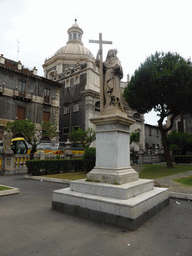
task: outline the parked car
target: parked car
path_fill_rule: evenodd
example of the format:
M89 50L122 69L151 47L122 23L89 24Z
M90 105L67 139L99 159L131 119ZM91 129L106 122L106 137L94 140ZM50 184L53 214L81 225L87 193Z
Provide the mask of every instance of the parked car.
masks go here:
M54 142L41 142L39 145L38 143L37 150L58 150L59 148L59 143L54 143L56 142L52 143Z
M37 145L37 150L52 150L52 147L50 143L41 143Z

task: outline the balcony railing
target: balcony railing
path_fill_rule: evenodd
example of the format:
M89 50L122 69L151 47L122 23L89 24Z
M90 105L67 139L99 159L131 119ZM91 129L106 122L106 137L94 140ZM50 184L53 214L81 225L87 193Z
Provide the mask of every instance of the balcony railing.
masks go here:
M13 97L19 99L27 101L31 101L33 96L33 94L31 93L21 92L16 89L14 89L13 92Z

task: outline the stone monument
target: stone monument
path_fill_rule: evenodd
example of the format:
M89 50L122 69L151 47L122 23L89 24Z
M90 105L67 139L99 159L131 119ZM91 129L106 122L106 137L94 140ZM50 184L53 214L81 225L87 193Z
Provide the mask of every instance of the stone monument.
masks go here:
M135 121L130 119L124 111L121 103L120 86L120 80L123 75L121 64L117 56L117 50L109 50L107 56L106 61L102 63L102 43L112 43L107 41L102 41L102 35L99 33L99 41L94 40L90 40L90 42L101 44L96 60L96 64L100 66L100 89L101 93L100 100L100 113L97 118L90 119L96 126L96 166L87 175L87 180L70 181L70 188L57 190L53 192L53 198L52 207L53 209L91 219L101 221L129 229L134 230L169 203L169 196L167 188L155 188L153 180L139 179L138 174L130 165L130 152L129 139L130 133L129 128Z
M11 149L11 141L13 137L13 133L12 132L4 131L3 135L2 140L4 147L4 153L12 154L13 152Z
M11 141L13 137L13 133L8 131L4 131L3 135L2 140L4 146L3 157L3 170L4 174L13 174L14 172L14 153L11 149Z

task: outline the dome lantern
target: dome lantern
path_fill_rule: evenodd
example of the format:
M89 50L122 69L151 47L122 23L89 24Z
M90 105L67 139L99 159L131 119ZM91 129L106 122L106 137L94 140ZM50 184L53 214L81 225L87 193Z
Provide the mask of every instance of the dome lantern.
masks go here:
M73 43L79 43L83 45L83 44L81 40L82 39L83 31L77 24L77 20L75 18L75 23L73 24L71 28L69 28L67 32L68 32L68 40L67 44L75 42Z

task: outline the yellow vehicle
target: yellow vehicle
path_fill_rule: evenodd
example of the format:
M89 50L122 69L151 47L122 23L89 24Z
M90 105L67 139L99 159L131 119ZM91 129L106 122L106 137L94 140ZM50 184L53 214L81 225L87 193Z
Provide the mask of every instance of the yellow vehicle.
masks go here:
M15 154L24 154L28 153L28 147L26 143L24 138L22 137L18 137L13 139L12 138L11 144L11 148Z
M24 138L20 137L18 137L13 139L12 138L11 144L11 148L15 154L24 154L28 153L28 147L26 143ZM3 143L2 143L1 148L2 149L1 152L2 150L1 154L3 151ZM1 164L2 160L0 157L0 167L1 169Z

